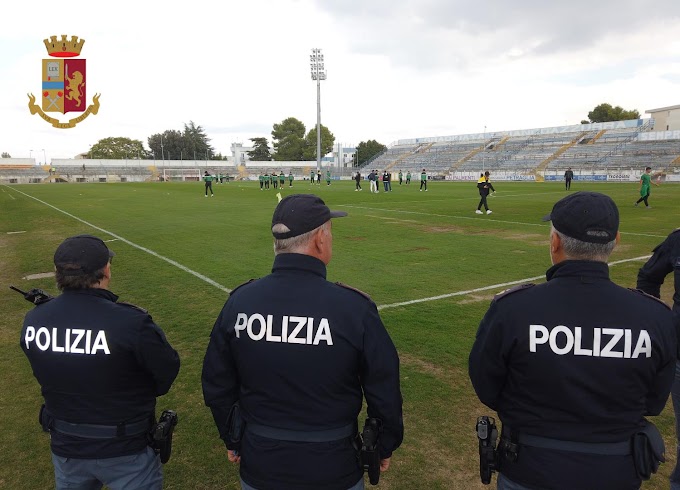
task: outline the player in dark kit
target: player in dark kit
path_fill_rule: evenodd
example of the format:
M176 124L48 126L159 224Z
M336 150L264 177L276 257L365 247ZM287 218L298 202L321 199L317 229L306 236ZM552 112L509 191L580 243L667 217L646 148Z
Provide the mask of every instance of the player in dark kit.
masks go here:
M205 173L203 179L205 183L205 197L209 196L208 195L208 190L210 190L211 196L212 197L214 197L212 186L213 177L210 175L208 171L205 171Z
M570 166L565 172L564 176L565 182L565 190L570 190L570 188L571 182L574 176Z
M108 290L111 277L111 259L113 255L101 239L87 234L66 239L57 249L54 258L57 285L62 292L60 296L37 305L25 317L20 342L42 391L45 402L40 413L41 426L49 433L57 489L97 489L105 485L112 490L134 488L161 490L163 478L160 459L149 445L148 435L155 420L156 397L167 393L179 371L180 363L177 352L168 343L164 334L145 310L130 304L118 302L118 296Z
M241 489L266 490L359 490L364 488L361 467L357 459L357 419L365 396L368 416L380 419L382 428L377 448L381 469L387 470L392 452L398 448L403 438L402 403L399 385L399 358L372 300L359 290L326 280L326 267L332 256L331 218L343 216L348 213L330 211L318 196L297 194L285 197L274 210L271 229L274 236L275 259L271 274L238 287L233 290L214 326L204 361L202 379L205 402L211 408L218 430L228 449L229 461L240 462ZM242 415L245 431L237 438L227 427L236 402Z
M357 171L354 177L355 183L356 181L355 187L355 191L361 191L362 189L360 184L361 178L361 173L358 171Z
M547 283L520 285L496 296L480 324L469 359L469 375L479 399L498 414L502 424L498 449L498 489L609 490L639 489L642 479L648 479L663 459L663 439L655 426L643 417L660 414L666 404L675 372L677 347L676 323L668 306L645 293L620 287L610 281L607 260L620 238L618 209L612 199L600 193L577 192L557 202L545 220L551 220L550 254L553 265L546 273Z
M660 299L660 288L669 274L673 273L674 279L673 311L678 319L680 316L680 229L676 229L660 244L654 250L652 256L638 272L637 288L655 297ZM676 466L670 477L671 485L671 490L680 490L680 467L677 456L680 456L680 363L676 363L675 378L672 389L672 396L675 418L677 445L676 460Z
M487 215L492 213L488 206L487 201L487 197L489 193L491 185L487 177L483 172L477 182L477 187L481 198L476 211L476 214L483 214L480 207L484 206Z

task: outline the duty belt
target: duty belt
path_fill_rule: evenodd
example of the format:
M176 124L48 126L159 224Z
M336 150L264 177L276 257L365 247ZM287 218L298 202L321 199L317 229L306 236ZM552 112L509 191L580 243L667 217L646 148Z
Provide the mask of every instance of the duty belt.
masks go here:
M62 434L84 438L93 439L109 439L121 437L131 437L140 435L148 432L151 426L151 418L147 417L141 420L127 423L121 423L117 425L106 425L75 423L67 422L53 417L45 410L41 410L41 422L44 428Z
M516 439L516 443L526 446L565 451L599 455L622 456L632 455L631 440L627 440L619 442L598 443L575 441L569 441L519 433ZM503 439L511 440L510 431L503 428Z
M343 439L352 436L356 436L357 432L356 423L352 423L345 426L333 429L314 431L303 431L284 429L263 425L251 422L246 422L245 426L245 430L262 437L271 439L295 442L329 442Z

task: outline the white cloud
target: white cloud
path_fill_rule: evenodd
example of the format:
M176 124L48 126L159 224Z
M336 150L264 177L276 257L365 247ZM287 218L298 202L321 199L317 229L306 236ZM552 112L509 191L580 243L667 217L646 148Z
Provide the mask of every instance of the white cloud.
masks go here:
M373 138L385 143L401 138L475 132L550 126L581 121L594 106L605 101L640 111L679 103L680 75L677 34L680 27L680 1L660 0L653 5L631 0L548 2L536 0L448 0L251 0L247 2L134 2L127 0L107 4L85 5L72 12L44 0L14 4L0 31L0 150L19 157L45 148L47 157L71 157L107 136L126 136L142 140L165 129L179 129L190 120L205 127L217 151L229 155L231 143L270 134L272 124L292 115L303 121L309 130L316 122L316 88L308 73L310 48L323 48L328 76L321 89L322 123L330 128L339 142L351 143ZM71 130L57 130L28 112L26 92L40 92L40 61L45 55L42 38L61 33L86 39L82 55L88 60L88 97L101 92L101 111Z

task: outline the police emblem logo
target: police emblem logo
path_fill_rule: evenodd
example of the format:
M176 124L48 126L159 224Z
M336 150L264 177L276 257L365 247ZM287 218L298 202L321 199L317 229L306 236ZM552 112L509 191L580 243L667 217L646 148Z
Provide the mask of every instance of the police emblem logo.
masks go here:
M41 106L36 103L36 98L32 93L28 93L29 101L28 107L32 115L39 114L41 118L50 123L53 127L63 129L72 128L91 114L97 114L100 106L99 101L100 94L95 94L90 105L86 107L86 59L76 58L81 53L85 40L73 36L68 40L66 35L62 35L59 41L56 36L44 40L44 44L51 59L42 59L42 102ZM48 116L46 112L57 112L63 114L70 112L82 112L80 116L73 118L66 122L62 122L55 118Z

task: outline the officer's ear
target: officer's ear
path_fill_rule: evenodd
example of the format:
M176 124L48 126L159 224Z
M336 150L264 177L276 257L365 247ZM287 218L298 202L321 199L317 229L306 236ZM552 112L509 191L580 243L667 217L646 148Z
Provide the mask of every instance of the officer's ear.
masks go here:
M550 250L553 255L561 248L561 240L559 235L552 230L551 229L550 238Z
M617 232L615 240L617 246L619 245L620 241L620 232Z
M109 280L111 279L111 261L109 261L105 267L104 270L105 277Z

